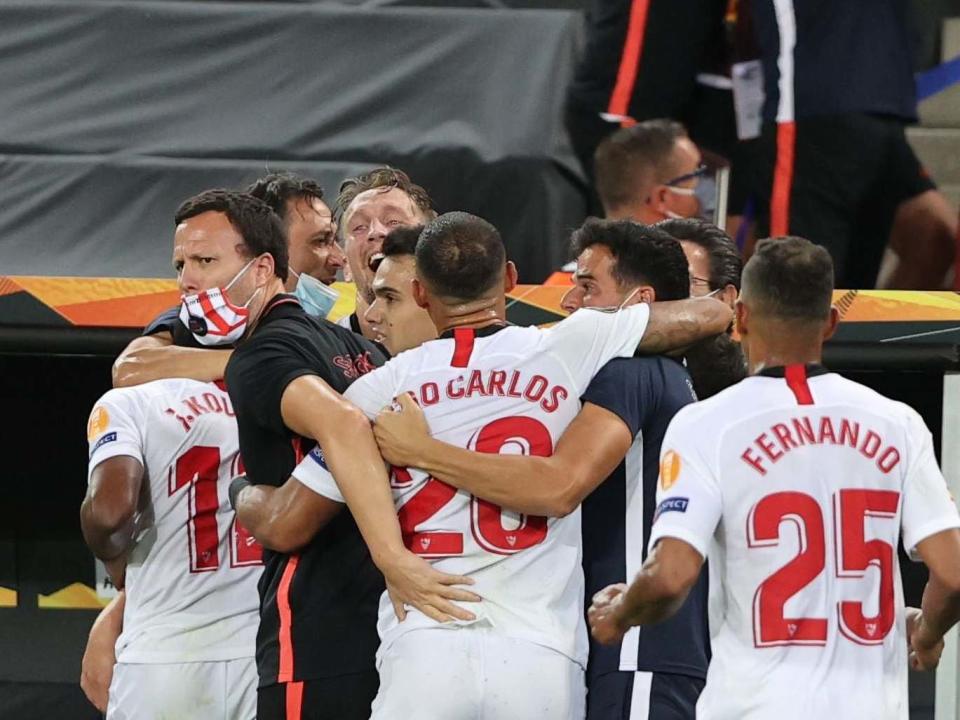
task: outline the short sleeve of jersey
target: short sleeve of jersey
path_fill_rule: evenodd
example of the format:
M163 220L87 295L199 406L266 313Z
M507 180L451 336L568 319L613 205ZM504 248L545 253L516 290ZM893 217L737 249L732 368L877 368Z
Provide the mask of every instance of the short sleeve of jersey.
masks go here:
M386 364L367 373L354 381L344 393L344 397L361 409L368 418L372 420L384 407L392 403L396 394L395 372L400 361L395 359L390 361Z
M162 332L167 332L173 335L177 325L180 323L179 316L179 307L174 307L163 312L151 321L144 329L142 335L147 336L153 335Z
M331 473L329 472L321 446L316 446L293 470L292 475L295 479L315 493L340 503L344 503L345 501Z
M914 560L920 559L916 552L916 546L925 539L943 530L960 527L960 515L935 458L932 436L919 415L910 409L908 416L909 420L909 435L908 439L910 455L903 486L902 513L903 542L905 551Z
M580 309L548 331L547 347L565 366L571 374L578 395L582 395L594 375L610 360L617 357L629 357L633 355L646 329L649 318L649 304L640 303L616 312L586 308Z
M135 389L114 389L105 394L94 406L90 414L87 427L89 448L88 479L97 465L112 457L119 456L131 456L143 462L143 442L140 428L145 424L144 410Z
M690 414L681 410L667 429L662 446L656 509L649 544L651 550L661 538L670 537L687 542L705 557L722 514L722 497L715 471L705 459L705 448L694 424L689 422Z
M581 399L605 409L617 415L629 429L631 436L635 437L646 422L649 416L657 410L663 382L655 382L651 372L651 359L615 358L605 365L592 380Z
M281 414L281 401L284 391L291 382L302 375L317 374L298 345L276 333L253 336L234 351L226 368L226 383L231 400L238 415L250 418L257 424L280 435L287 432Z

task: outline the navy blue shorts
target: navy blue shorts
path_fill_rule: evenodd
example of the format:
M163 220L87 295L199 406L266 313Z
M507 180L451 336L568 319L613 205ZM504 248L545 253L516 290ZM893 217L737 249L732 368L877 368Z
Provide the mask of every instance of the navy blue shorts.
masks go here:
M588 685L586 720L695 720L697 700L706 682L701 679L677 674L617 671L594 678Z

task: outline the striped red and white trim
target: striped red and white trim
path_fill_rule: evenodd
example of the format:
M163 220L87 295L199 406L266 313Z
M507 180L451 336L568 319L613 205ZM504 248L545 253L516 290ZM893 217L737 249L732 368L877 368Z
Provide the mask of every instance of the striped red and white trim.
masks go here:
M614 87L609 101L606 116L619 119L625 128L636 123L629 116L629 107L634 91L642 57L650 0L632 0L627 32Z
M454 352L451 361L451 367L467 367L473 351L476 334L474 328L455 328L453 332L454 334Z
M779 36L778 73L778 95L776 149L776 158L770 204L770 236L788 235L790 231L790 198L795 168L796 127L795 122L795 71L796 21L793 0L773 0Z
M805 365L799 364L791 365L785 367L785 379L789 388L793 393L799 405L811 405L815 404L808 382L806 369Z
M292 641L292 614L290 604L290 587L299 563L299 555L295 554L289 557L280 580L276 596L279 618L279 664L277 682L282 683L291 683L294 676L294 653Z

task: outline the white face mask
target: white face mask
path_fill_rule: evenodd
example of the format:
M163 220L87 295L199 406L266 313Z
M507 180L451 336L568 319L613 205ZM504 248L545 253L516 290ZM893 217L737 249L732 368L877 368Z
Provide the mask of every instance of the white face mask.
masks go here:
M293 294L297 297L306 314L322 319L328 316L340 295L340 293L310 275L298 273L291 268L291 272L297 277L298 281Z
M227 299L226 292L243 275L257 258L253 258L243 267L226 286L203 291L196 294L182 296L179 319L191 332L199 344L206 346L213 346L234 343L244 335L249 318L249 305L260 291L259 287L243 306L236 306Z
M611 306L589 307L589 309L608 313L615 313L621 311L634 296L640 291L639 287L633 289L619 305L615 306Z

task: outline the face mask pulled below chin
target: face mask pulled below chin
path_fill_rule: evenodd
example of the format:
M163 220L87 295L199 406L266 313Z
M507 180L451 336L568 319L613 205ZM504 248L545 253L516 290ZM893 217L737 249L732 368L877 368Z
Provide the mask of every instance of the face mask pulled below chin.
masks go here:
M215 346L235 343L244 335L249 319L249 305L259 292L259 287L243 306L233 305L225 294L233 284L243 275L253 262L251 259L234 277L226 286L203 291L195 294L182 296L179 318L189 330L198 343L205 346Z
M298 279L297 285L293 293L298 299L306 314L319 318L327 318L339 297L340 293L313 277L306 274L302 274L294 272Z
M630 292L619 305L613 306L591 306L589 309L607 313L616 313L623 309L627 304L640 290L639 286Z

